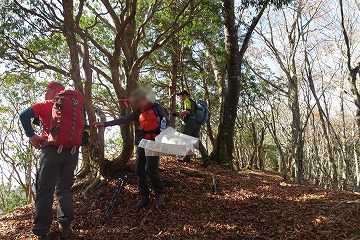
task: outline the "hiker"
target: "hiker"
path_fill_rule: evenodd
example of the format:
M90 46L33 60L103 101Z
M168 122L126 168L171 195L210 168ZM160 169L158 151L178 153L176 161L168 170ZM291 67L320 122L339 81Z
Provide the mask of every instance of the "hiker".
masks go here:
M185 89L177 94L181 103L181 112L176 112L171 115L174 117L179 117L183 119L182 133L188 135L198 138L200 138L200 134L201 124L196 118L196 102L190 98L190 94ZM207 168L211 163L211 162L206 149L200 140L199 145L199 150L201 155L203 159L202 167ZM186 162L190 162L190 155L183 157L183 159L178 161L185 163Z
M39 167L36 178L35 217L34 221L33 232L39 239L43 240L50 239L50 229L53 217L52 208L54 191L58 201L57 211L58 227L62 238L70 237L71 231L71 224L74 213L71 188L74 180L74 172L78 162L79 143L85 122L81 113L81 109L83 102L83 97L81 93L70 90L66 90L62 84L57 82L50 82L47 86L45 92L45 101L36 103L22 112L19 117L27 137L29 137L31 144L37 149L41 149ZM31 119L39 120L42 127L41 135L36 135L32 126ZM59 94L67 93L71 95L69 98L60 100ZM71 127L72 121L76 121L72 130ZM65 145L61 142L66 142L71 145ZM67 117L69 111L72 117ZM76 103L73 103L73 99L76 99ZM76 107L79 102L79 108ZM53 119L59 117L56 121ZM65 133L70 136L64 136ZM67 123L68 126L62 125ZM59 107L55 109L55 105ZM61 117L61 111L63 116Z
M130 99L136 110L122 118L107 122L98 122L93 124L98 128L124 124L139 120L139 127L135 133L135 145L138 145L142 139L155 140L155 138L160 132L160 127L166 127L170 125L167 112L162 106L155 102L153 95L149 91L144 88L139 88L132 93ZM150 203L149 196L150 192L148 184L148 178L150 179L155 193L155 198L153 202L156 205L162 205L164 201L164 187L160 176L158 164L159 164L159 156L145 156L145 151L143 148L137 147L136 154L136 172L138 179L138 183L139 193L141 197L140 201L131 207L134 209L140 209L145 207ZM165 126L162 126L164 122L165 120Z

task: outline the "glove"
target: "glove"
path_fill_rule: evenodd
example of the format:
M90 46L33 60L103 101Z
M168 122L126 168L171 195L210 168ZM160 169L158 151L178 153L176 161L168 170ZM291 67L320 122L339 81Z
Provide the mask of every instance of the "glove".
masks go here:
M179 116L179 112L174 112L176 113L172 113L173 118L174 117L178 117Z
M41 149L42 145L41 147L41 144L44 140L41 136L35 135L31 137L30 138L31 144L37 149Z

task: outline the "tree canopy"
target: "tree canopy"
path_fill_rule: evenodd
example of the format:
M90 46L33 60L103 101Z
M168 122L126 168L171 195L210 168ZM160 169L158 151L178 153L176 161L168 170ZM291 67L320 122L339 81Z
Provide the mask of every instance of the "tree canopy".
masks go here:
M84 111L87 123L122 117L133 110L124 103L139 85L151 86L158 100L170 113L177 112L176 92L188 89L193 99L204 99L209 105L211 119L202 129L202 140L211 153L213 163L237 172L249 169L273 170L281 173L283 179L301 184L309 182L324 188L358 191L360 183L359 155L360 109L359 77L360 71L359 37L360 7L358 1L312 0L224 0L220 1L204 0L64 0L60 1L42 0L10 0L0 2L0 106L1 172L4 177L0 181L0 210L7 211L17 204L7 202L4 196L13 194L19 203L32 201L34 176L38 154L25 137L18 120L19 113L40 98L45 84L52 79L83 93L86 100ZM83 194L88 196L103 186L106 179L114 179L126 168L134 153L134 124L125 124L114 130L99 130L92 126L90 143L82 149L77 175L80 180L90 177ZM182 124L174 118L172 122L177 128Z

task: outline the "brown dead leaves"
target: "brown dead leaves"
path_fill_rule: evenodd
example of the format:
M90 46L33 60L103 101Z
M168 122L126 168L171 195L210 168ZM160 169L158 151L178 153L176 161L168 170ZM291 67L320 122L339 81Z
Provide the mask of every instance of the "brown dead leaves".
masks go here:
M73 225L74 235L71 239L91 239L98 240L105 239L109 240L116 239L358 239L360 235L360 203L358 194L347 192L318 189L309 185L301 186L282 181L280 176L271 172L244 172L236 174L217 166L212 166L205 170L200 167L199 163L183 164L178 163L175 159L169 158L161 160L161 171L166 187L166 205L159 207L152 206L140 211L135 211L129 208L137 200L136 185L136 177L134 173L129 173L129 180L121 195L113 216L106 226L98 226L106 205L111 199L114 188L113 182L109 183L109 189L104 197L98 198L94 196L89 199L84 199L80 193L75 193L76 218ZM29 205L0 218L0 239L35 239L31 233L33 206ZM218 194L214 195L212 190L212 173L216 178L217 190ZM184 170L198 173L203 177L191 176L183 174ZM59 239L54 222L52 229L54 239Z

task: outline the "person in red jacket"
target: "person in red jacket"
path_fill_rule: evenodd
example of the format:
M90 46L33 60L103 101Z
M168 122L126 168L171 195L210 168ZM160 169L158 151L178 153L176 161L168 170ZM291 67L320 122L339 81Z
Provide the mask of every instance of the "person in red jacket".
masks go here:
M73 155L70 148L64 150L60 153L57 152L58 148L54 146L48 145L46 139L50 132L52 111L55 95L65 89L62 84L55 82L51 82L47 85L44 97L45 101L36 103L22 112L19 117L22 125L33 146L37 149L41 149L40 160L40 165L36 177L35 217L34 222L33 233L38 236L38 239L45 240L50 239L49 233L53 217L52 208L54 191L58 201L58 207L57 214L60 233L62 238L70 236L71 230L70 226L73 219L73 206L71 189L74 179L74 172L77 165L79 152L77 148ZM40 136L34 133L31 121L33 119L39 119L43 129Z
M98 122L93 124L98 128L124 124L139 120L139 127L136 131L135 144L138 145L142 139L153 140L160 132L161 123L166 121L165 127L171 125L166 110L160 105L155 102L150 92L142 88L140 88L132 93L131 97L131 101L137 109L124 117L107 122ZM148 184L148 177L150 180L155 193L155 198L153 202L156 205L162 205L164 201L164 187L160 176L158 164L159 164L159 156L145 156L145 151L143 148L137 147L136 156L136 172L138 179L138 186L141 199L138 203L133 206L134 209L140 209L146 207L149 203L149 196L150 192Z

